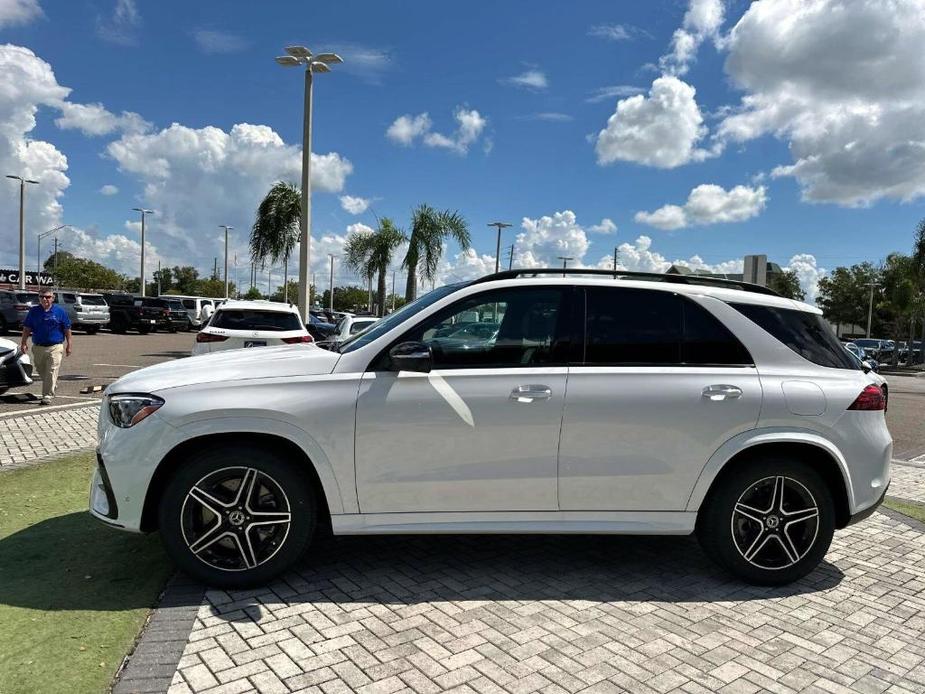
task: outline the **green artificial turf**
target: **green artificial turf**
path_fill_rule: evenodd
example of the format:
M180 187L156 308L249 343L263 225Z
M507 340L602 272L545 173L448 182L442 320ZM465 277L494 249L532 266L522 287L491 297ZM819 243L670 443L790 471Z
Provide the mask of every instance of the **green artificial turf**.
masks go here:
M94 520L87 511L89 482L95 462L93 453L83 453L20 470L0 473L0 694L67 692L71 694L106 692L119 665L132 645L172 570L157 537L135 535L111 529Z

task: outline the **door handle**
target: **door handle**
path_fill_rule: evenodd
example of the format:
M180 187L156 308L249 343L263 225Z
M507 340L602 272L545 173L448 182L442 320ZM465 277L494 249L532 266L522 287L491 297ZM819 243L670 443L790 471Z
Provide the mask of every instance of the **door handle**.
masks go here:
M712 401L721 401L729 399L736 399L741 397L743 393L740 387L724 384L718 384L705 387L702 392L703 397L707 398Z
M537 400L546 400L550 399L552 395L552 389L544 385L531 384L529 385L522 385L513 389L510 395L510 399L519 402L528 403Z

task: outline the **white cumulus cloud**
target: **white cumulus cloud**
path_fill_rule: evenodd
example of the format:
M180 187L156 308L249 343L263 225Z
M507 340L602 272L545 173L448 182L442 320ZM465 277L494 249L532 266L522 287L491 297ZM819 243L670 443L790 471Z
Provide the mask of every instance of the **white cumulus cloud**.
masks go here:
M356 215L361 214L367 210L371 200L360 197L348 195L342 195L339 199L342 209L351 214Z
M695 225L703 225L744 221L758 215L765 207L767 200L767 192L764 186L750 187L739 185L727 190L715 184L703 184L694 188L683 206L668 204L652 212L639 211L634 217L635 221L665 230L673 230Z
M118 187L114 185L110 184L104 184L99 190L100 193L105 196L109 196L116 195L119 191Z
M43 16L42 10L37 0L0 0L0 29L9 26L22 25L26 24L39 17Z
M708 133L695 98L696 91L692 86L673 76L663 76L655 79L647 96L637 95L618 101L615 113L608 119L607 126L597 135L596 146L597 159L600 166L618 161L629 161L659 168L672 168L694 161L700 161L718 153L699 148L698 144Z
M711 38L719 42L719 30L724 20L724 9L723 0L690 0L690 2L681 27L674 32L669 53L660 59L659 64L665 74L682 75L688 71L690 62L694 59L698 48L705 39Z
M413 116L409 114L398 117L386 131L386 136L395 143L405 146L411 146L414 142L419 140L430 147L447 149L461 155L467 154L470 146L478 140L487 126L487 119L476 110L459 106L453 113L458 126L452 134L446 135L432 130L432 121L426 112ZM486 152L490 150L490 145L486 140Z
M207 54L227 54L242 51L248 47L248 41L242 37L225 31L205 29L200 29L193 32L193 37L200 51Z
M793 176L800 184L804 200L853 206L868 205L883 198L907 201L925 196L925 43L925 7L920 0L799 0L765 0L751 4L723 42L728 51L725 68L734 85L745 91L740 105L724 118L716 134L720 142L744 142L769 134L787 142L794 162L775 168L773 176Z
M603 218L599 224L590 226L589 231L600 234L614 234L617 230L617 225L609 218Z
M118 116L110 112L101 104L81 104L66 102L61 104L61 116L55 120L55 124L62 129L76 129L87 135L97 136L110 134L117 131L127 133L143 133L151 130L152 124L142 118L139 114L132 112L124 112Z

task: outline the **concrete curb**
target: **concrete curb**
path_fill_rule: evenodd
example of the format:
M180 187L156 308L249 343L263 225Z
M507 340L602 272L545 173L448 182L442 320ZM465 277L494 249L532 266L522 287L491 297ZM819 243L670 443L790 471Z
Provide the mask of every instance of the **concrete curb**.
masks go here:
M112 694L143 694L166 691L170 687L197 616L205 591L204 586L181 574L175 574L169 581L156 607L145 626L132 653L125 658L112 687Z

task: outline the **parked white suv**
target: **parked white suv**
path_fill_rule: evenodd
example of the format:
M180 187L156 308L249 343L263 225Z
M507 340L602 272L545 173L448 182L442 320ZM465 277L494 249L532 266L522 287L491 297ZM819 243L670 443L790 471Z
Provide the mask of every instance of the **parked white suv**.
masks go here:
M772 585L793 581L818 566L836 530L875 511L889 484L892 442L885 423L886 389L843 349L814 307L780 297L763 287L680 276L530 270L504 272L472 282L440 287L329 352L310 345L227 352L160 364L131 373L108 387L99 419L99 463L91 488L90 511L101 520L129 531L160 531L170 556L186 572L208 583L232 588L266 581L294 563L308 547L317 523L330 523L334 534L431 533L612 533L697 535L709 556L745 581ZM463 315L499 325L480 342L439 337Z

